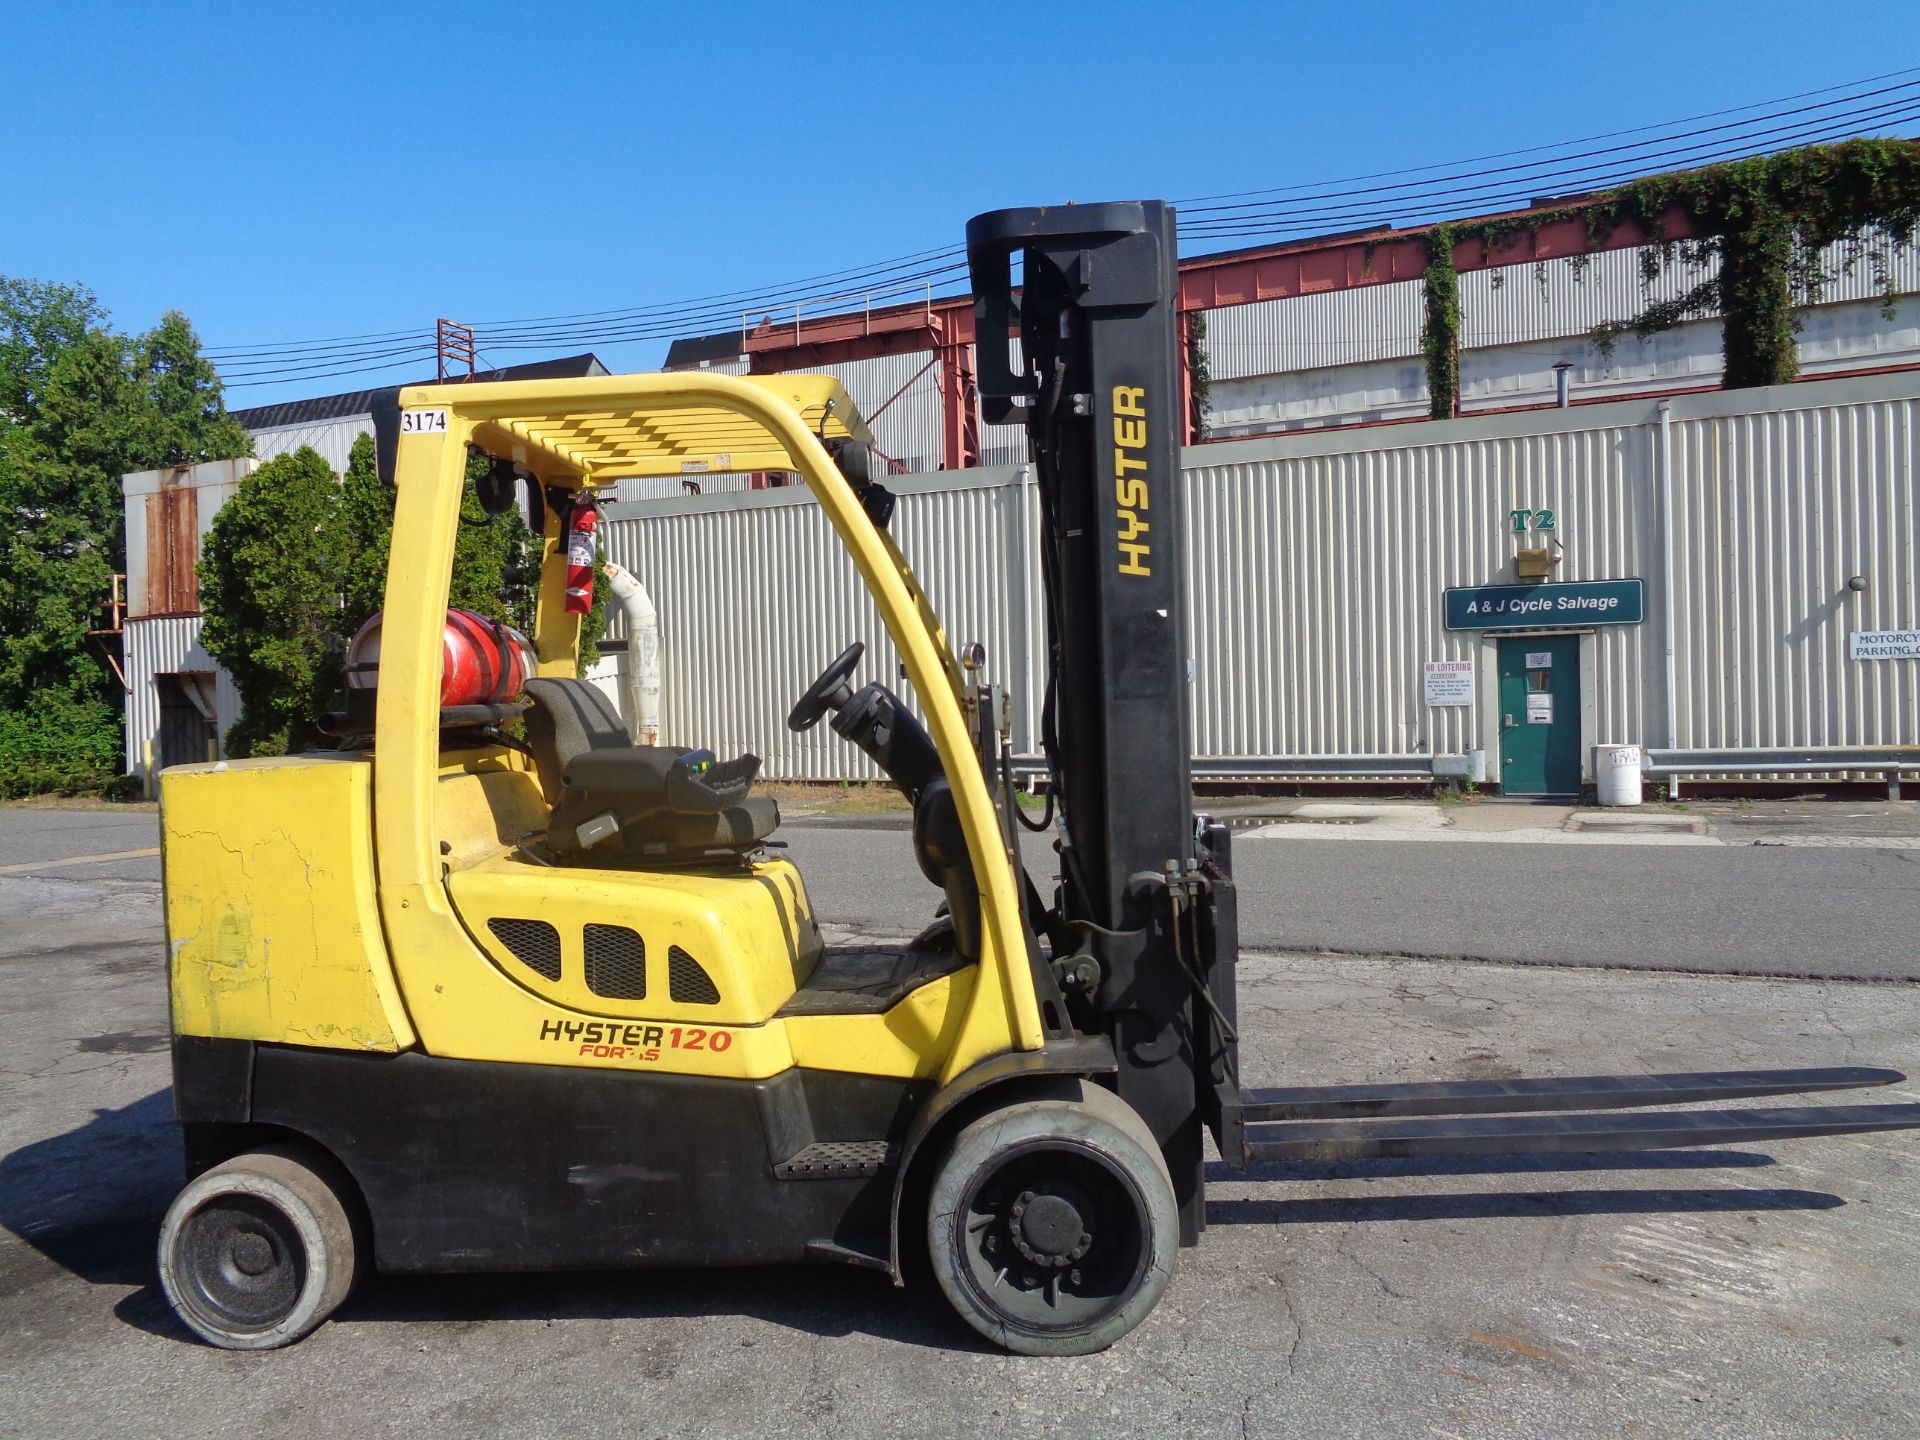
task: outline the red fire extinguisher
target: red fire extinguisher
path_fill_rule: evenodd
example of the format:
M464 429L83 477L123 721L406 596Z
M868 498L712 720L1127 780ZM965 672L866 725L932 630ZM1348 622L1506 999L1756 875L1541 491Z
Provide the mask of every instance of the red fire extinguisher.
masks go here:
M567 568L565 588L565 609L569 614L584 615L591 611L594 599L594 575L596 555L597 509L592 498L583 497L571 508L567 536Z

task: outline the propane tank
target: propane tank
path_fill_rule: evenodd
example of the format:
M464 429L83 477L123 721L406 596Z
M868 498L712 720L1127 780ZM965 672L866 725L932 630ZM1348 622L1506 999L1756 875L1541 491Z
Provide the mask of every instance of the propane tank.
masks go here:
M516 698L535 671L535 656L529 640L515 628L463 609L448 609L444 628L440 702L442 707L499 703ZM360 629L347 649L346 680L348 690L369 689L377 684L382 614L376 613Z
M594 599L594 575L596 555L597 509L591 497L583 496L574 503L569 516L567 539L567 567L565 583L565 612L584 616L591 611Z

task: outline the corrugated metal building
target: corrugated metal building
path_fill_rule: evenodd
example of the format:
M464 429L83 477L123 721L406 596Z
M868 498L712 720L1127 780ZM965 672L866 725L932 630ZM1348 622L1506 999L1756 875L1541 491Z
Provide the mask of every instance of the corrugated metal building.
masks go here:
M305 446L315 449L338 475L345 472L355 440L373 432L371 413L376 400L405 386L388 386L235 410L230 413L252 435L255 456L263 462ZM610 373L596 355L588 353L484 371L470 377L475 381L514 379L566 378ZM435 383L430 377L404 383L410 385Z
M1494 784L1521 748L1551 741L1587 781L1596 743L1715 748L1915 743L1920 737L1920 660L1851 659L1853 634L1920 629L1920 373L1907 372L1799 385L1206 445L1185 452L1196 757L1252 777L1310 758L1334 774L1367 774L1367 758L1484 754ZM897 676L897 658L812 498L794 490L623 506L609 512L608 548L649 587L661 615L664 737L763 756L770 777L822 779L873 775L856 752L818 731L795 737L780 723L794 695L852 638L867 640L866 677ZM893 529L954 640L983 640L994 672L1022 696L1015 744L1031 755L1039 647L1030 541L1036 513L1024 467L903 477ZM1638 582L1639 610L1501 632L1480 621L1449 629L1446 591L1512 584L1522 546L1560 554L1538 597L1578 593L1567 586ZM1453 693L1429 690L1428 664L1453 662Z
M1427 374L1420 355L1426 291L1419 277L1336 281L1338 251L1359 244L1354 236L1334 236L1325 242L1293 242L1279 249L1299 271L1296 295L1197 306L1207 328L1202 348L1213 379L1200 438L1216 440L1428 417ZM1644 339L1625 333L1607 350L1591 342L1595 327L1635 319L1650 301L1673 300L1716 273L1716 261L1692 266L1678 249L1651 279L1644 276L1647 245L1461 271L1460 415L1552 405L1559 367L1567 367L1575 401L1705 390L1721 382L1720 320L1709 316ZM1799 295L1801 369L1809 377L1920 364L1920 305L1909 302L1882 314L1879 268L1902 297L1920 292L1920 249L1909 244L1880 255L1835 244L1821 258L1835 279L1819 296ZM769 348L755 335L753 363L767 370L833 373L864 414L895 400L875 425L880 448L913 473L943 466L943 406L935 351L921 347L820 366L814 333L859 328L855 315L795 318L790 349ZM1010 464L1021 454L1018 431L977 425L982 465ZM673 353L699 354L708 365L741 354L743 335L720 334L677 343ZM950 320L966 300L926 301L933 321ZM1206 255L1182 263L1203 271L1222 257ZM1245 252L1237 262L1259 268L1262 252Z
M1186 452L1197 756L1251 776L1314 757L1331 773L1357 773L1366 758L1485 754L1498 784L1515 728L1535 726L1562 737L1557 785L1591 772L1591 746L1602 741L1695 749L1915 743L1917 662L1851 659L1850 633L1917 628L1915 430L1920 372L1898 371L1761 391L1698 393L1368 429L1315 430L1199 446ZM625 483L606 532L609 551L652 589L662 617L668 738L756 751L774 776L825 779L866 772L858 756L818 734L794 738L778 722L796 691L851 637L869 640L869 675L898 673L869 605L804 488L737 492L749 477L699 477L707 493L652 498ZM955 638L981 638L1025 699L1015 739L1033 754L1039 644L1031 545L1035 502L1021 466L899 476L895 529ZM1574 626L1559 646L1531 647L1444 622L1444 590L1509 582L1520 541L1560 552L1550 583L1639 580L1644 609L1636 623ZM195 647L197 624L177 566L170 582L140 577L128 640L131 680L129 767L150 766L166 726L156 676L207 677L166 682L177 721L198 696L216 730L232 722L231 694ZM130 553L151 556L158 534L184 556L237 476L183 485L156 472L128 481ZM1382 285L1321 298L1372 307L1326 374L1410 361L1382 360L1415 300L1401 285ZM899 357L834 367L872 406L910 392L918 372ZM1257 357L1294 341L1259 330L1267 304L1226 308L1245 317L1217 332ZM1512 280L1488 289L1476 336L1510 341L1532 312L1498 308ZM1877 302L1848 295L1807 313L1811 342L1845 327L1845 307L1878 311ZM1427 665L1447 663L1467 685L1465 702L1429 703ZM1528 700L1529 665L1557 670L1542 701ZM1552 532L1511 529L1515 512L1551 515ZM194 493L191 525L165 494ZM1567 293L1569 330L1591 321ZM1898 326L1873 332L1885 344L1907 344ZM1525 339L1483 353L1535 348Z
M1461 274L1461 414L1552 403L1556 390L1555 365L1569 364L1572 391L1583 400L1716 386L1722 373L1719 320L1695 320L1645 339L1623 334L1607 354L1589 340L1595 326L1632 318L1650 301L1671 300L1717 272L1717 266L1670 265L1649 282L1641 273L1644 246L1595 253L1574 264L1562 259L1468 271ZM1428 406L1421 348L1423 285L1417 279L1206 309L1206 350L1213 378L1205 436L1230 438L1314 428L1425 418ZM1909 302L1885 316L1869 257L1835 245L1822 258L1838 278L1819 298L1801 295L1801 368L1808 377L1872 367L1920 364L1920 306ZM1920 248L1905 246L1888 256L1891 281L1903 295L1920 291Z
M127 546L127 608L123 628L123 665L127 690L125 734L127 771L149 781L154 771L166 765L218 758L220 740L239 716L239 699L228 676L199 645L201 620L196 566L215 514L260 461L242 459L128 474L122 480Z

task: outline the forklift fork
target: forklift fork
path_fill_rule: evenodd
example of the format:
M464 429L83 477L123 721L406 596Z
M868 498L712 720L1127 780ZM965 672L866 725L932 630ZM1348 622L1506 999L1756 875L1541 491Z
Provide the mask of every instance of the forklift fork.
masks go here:
M1920 1104L1678 1110L1631 1114L1585 1113L1893 1085L1906 1079L1899 1071L1858 1067L1345 1085L1239 1091L1224 1102L1219 1140L1223 1160L1236 1169L1261 1161L1286 1162L1570 1152L1587 1153L1748 1143L1791 1138L1920 1128Z

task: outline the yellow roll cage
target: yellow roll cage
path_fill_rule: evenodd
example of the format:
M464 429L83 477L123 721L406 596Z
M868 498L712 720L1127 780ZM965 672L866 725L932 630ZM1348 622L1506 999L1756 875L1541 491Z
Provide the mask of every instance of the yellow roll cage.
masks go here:
M867 427L836 380L814 375L751 376L664 373L591 378L424 386L403 389L394 476L397 498L385 602L375 751L374 808L382 918L395 953L472 953L441 881L432 816L439 761L439 695L444 623L469 444L520 465L548 487L597 488L621 477L777 469L802 475L869 590L900 655L948 777L979 887L983 922L980 973L953 1051L942 1066L943 1082L994 1053L1041 1049L1044 1039L1012 866L1003 846L994 805L963 718L960 673L938 622L896 544L872 522L822 440L871 440ZM542 572L534 640L541 675L570 676L576 671L579 626L563 605L565 536L550 505L542 539Z

